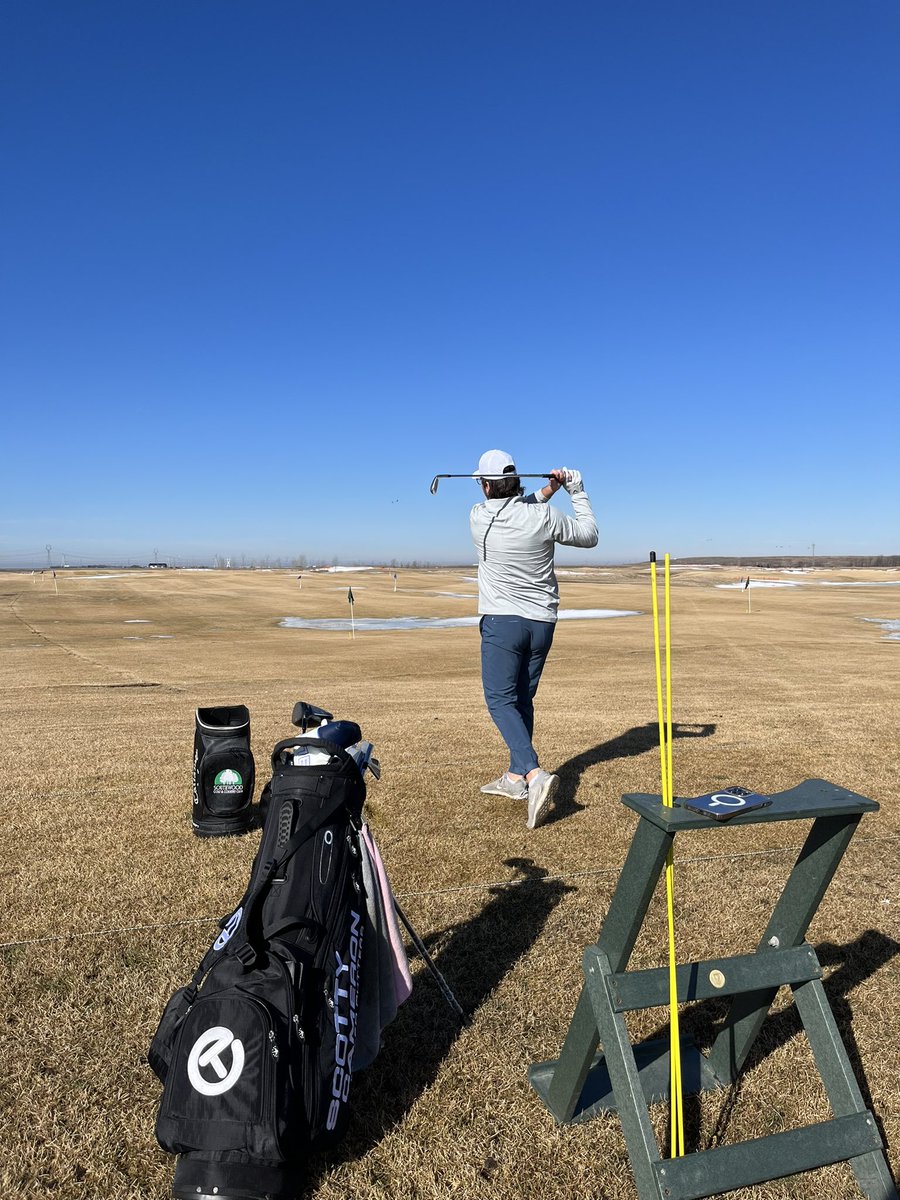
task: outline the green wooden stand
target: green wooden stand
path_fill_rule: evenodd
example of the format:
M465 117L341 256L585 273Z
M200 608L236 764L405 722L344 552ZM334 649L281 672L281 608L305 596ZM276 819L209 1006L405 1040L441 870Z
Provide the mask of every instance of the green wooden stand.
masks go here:
M681 1051L685 1094L723 1087L734 1081L745 1063L780 986L789 984L834 1114L832 1120L781 1133L671 1159L661 1159L646 1105L669 1097L669 1041L631 1046L623 1013L668 1004L668 969L625 970L676 832L722 828L721 823L678 807L664 808L658 795L627 794L622 802L641 816L597 943L584 951L584 984L559 1059L531 1066L529 1080L559 1123L582 1121L603 1110L619 1112L640 1200L693 1200L847 1160L867 1200L898 1200L875 1119L866 1108L822 984L822 971L814 950L803 938L863 814L879 810L877 803L823 780L811 780L772 797L773 806L732 818L727 828L773 821L813 819L808 836L755 953L688 964L677 968L678 1002L733 996L731 1009L707 1056L686 1038Z

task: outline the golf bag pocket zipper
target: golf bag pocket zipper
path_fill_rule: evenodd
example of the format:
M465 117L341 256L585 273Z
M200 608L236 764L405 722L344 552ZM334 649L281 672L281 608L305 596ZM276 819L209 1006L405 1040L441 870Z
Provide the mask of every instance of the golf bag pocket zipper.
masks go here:
M162 1146L172 1152L241 1150L253 1158L283 1162L282 1140L291 1116L287 1109L288 1037L281 1033L275 1011L264 1001L233 986L196 1001L182 1023L166 1079L157 1125L157 1136Z

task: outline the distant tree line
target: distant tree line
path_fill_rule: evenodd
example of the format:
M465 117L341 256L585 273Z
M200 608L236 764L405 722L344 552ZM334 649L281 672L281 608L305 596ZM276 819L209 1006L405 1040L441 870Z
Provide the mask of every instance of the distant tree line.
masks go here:
M673 559L675 563L687 564L712 565L782 569L793 568L808 568L812 566L836 569L845 568L900 568L900 555L812 555L776 555L755 555L726 557L720 556L691 556Z
M306 555L282 556L273 557L268 555L259 557L243 555L226 555L218 554L214 556L213 564L216 569L280 569L303 570L307 568L308 563Z
M214 569L289 569L301 571L327 565L364 566L386 566L390 569L429 569L437 565L429 561L416 559L406 560L391 559L389 564L367 562L363 563L356 560L352 562L344 562L336 556L324 556L311 564L305 554L290 556L266 556L231 555L215 554L213 561Z

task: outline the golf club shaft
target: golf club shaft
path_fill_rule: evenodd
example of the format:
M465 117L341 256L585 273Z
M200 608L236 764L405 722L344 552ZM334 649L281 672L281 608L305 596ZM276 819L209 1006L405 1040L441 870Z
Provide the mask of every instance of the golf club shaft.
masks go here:
M512 477L512 471L504 474L493 474L479 475L470 473L458 474L439 474L434 477L430 488L431 494L436 494L440 479L501 479ZM552 475L551 471L540 473L529 473L515 472L515 478L534 478L549 479Z

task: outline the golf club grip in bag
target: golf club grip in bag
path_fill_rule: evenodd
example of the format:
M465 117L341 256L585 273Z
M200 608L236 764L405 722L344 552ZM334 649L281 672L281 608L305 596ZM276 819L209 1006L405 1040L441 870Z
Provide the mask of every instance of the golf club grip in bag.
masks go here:
M162 1148L178 1154L172 1196L289 1200L302 1186L304 1155L335 1143L345 1132L356 1033L365 904L362 888L359 835L366 785L353 759L331 742L299 737L279 743L274 750L268 814L247 891L203 959L190 984L172 995L147 1058L165 1084L155 1131Z
M193 767L192 826L196 835L202 837L224 836L246 832L252 825L251 805L255 780L255 767L250 745L250 713L245 705L200 708L196 709Z

